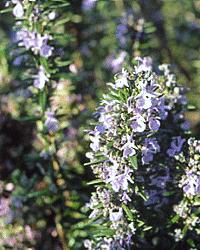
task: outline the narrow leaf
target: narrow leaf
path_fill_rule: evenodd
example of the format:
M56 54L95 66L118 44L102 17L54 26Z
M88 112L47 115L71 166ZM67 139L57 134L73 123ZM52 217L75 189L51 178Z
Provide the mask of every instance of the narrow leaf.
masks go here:
M125 212L127 216L130 221L133 221L133 215L129 208L124 204L123 203L122 207Z
M129 158L132 166L135 170L136 169L138 168L137 156L135 155L133 156L132 156Z

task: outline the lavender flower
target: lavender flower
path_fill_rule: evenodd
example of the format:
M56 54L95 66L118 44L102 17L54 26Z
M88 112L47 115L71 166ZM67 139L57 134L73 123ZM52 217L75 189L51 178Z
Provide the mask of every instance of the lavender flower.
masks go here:
M143 116L139 114L135 115L131 120L132 120L131 125L132 130L133 128L133 132L140 132L140 133L145 131L146 127L146 122Z
M149 128L154 131L158 131L160 127L161 124L159 118L155 117L150 117L148 121Z
M43 89L47 81L48 83L49 79L46 74L45 70L43 66L40 66L38 73L34 78L35 78L34 81L34 86L39 89Z
M97 0L84 0L82 3L82 7L83 11L88 11L95 7L95 5L97 2Z
M127 143L123 145L125 146L122 147L123 153L123 157L127 158L128 156L132 156L136 154L136 148L137 148L135 144L135 143L130 136L127 136Z
M47 42L47 40L46 40L42 42L44 43L43 44L40 48L40 55L46 58L50 57L52 55L53 47L46 44Z
M179 153L181 152L182 148L183 145L186 140L184 138L182 139L179 135L178 137L174 137L172 138L171 147L167 150L167 154L171 157L173 157Z
M20 1L16 1L16 4L14 8L13 9L13 15L18 18L22 18L24 16L24 12L22 4L21 5Z
M24 29L21 30L16 33L16 38L18 42L18 43L19 46L23 46L28 50L32 47L34 46L34 42L35 34L33 32L29 32L28 30L24 28Z
M117 73L120 70L123 63L127 54L125 51L120 51L119 55L116 58L113 54L107 57L106 59L105 66L109 69L111 69L113 73Z
M135 98L137 98L136 105L139 109L149 109L152 105L152 97L154 96L149 93L145 91L143 91Z
M100 112L100 116L99 121L103 124L100 124L104 127L101 127L105 129L104 130L106 129L110 129L112 127L113 121L112 117L109 115L109 111L113 110L112 109L112 107L114 103L112 102L105 102L106 105L103 107L102 108Z
M157 138L146 138L144 142L144 145L142 147L142 162L143 164L147 164L153 160L153 155L159 152L160 152L160 147L156 139Z
M119 74L117 79L115 81L115 88L123 88L124 86L128 87L127 73L124 69L122 72L122 74Z
M90 148L95 152L97 152L99 150L100 146L100 139L98 135L94 136L91 138L92 143L90 144Z
M110 178L106 181L111 184L113 189L115 192L119 192L120 188L122 190L127 190L128 188L128 182L133 182L131 178L130 174L132 171L131 169L127 168L125 168L125 170L123 174L119 174L118 176L117 170L114 165L111 169L111 171L109 173Z
M118 40L121 46L121 47L125 47L127 40L127 38L128 28L126 23L119 23L121 24L117 25L116 32L116 37Z
M51 38L52 37L46 34L42 36L41 34L34 32L29 31L29 30L24 28L24 29L21 30L17 32L17 38L19 46L23 46L24 47L28 50L30 49L35 53L33 54L38 54L38 53L43 57L49 58L52 54L53 48L54 47L47 45L48 42Z
M188 131L190 128L190 122L189 121L184 121L181 125L180 127L182 127L180 128L186 131Z
M152 59L149 57L142 58L139 57L135 59L138 61L138 66L135 67L135 70L136 74L147 71L150 71L152 68Z
M53 113L51 112L46 112L46 116L47 116L45 123L45 125L47 128L49 132L54 133L57 131L58 131L59 127L59 123L57 119L55 118Z
M181 89L171 75L170 71L159 74L153 71L152 62L151 58L138 58L138 64L131 73L123 69L122 72L116 75L114 84L109 84L111 90L105 95L100 107L98 124L92 132L90 148L94 151L90 153L90 159L92 168L95 175L101 182L92 196L90 207L93 210L92 215L96 224L101 224L106 225L114 231L110 238L100 237L91 241L89 245L90 249L126 249L134 244L131 237L133 233L130 228L131 223L138 224L137 216L145 211L137 211L141 204L136 205L139 199L143 198L144 202L144 207L154 206L154 210L162 210L169 203L169 199L165 197L165 193L168 188L168 182L173 181L171 178L171 167L176 179L176 158L172 159L169 165L169 155L174 156L181 153L185 140L181 126L185 121L183 117L179 117L176 121L174 118L185 109L185 99ZM192 181L192 187L187 187L191 192L196 193L198 189L198 184L195 188ZM107 190L108 195L102 197L101 192ZM163 140L166 146L163 146Z
M190 172L187 172L186 175L187 177L183 184L183 191L188 195L192 195L192 196L200 194L200 175Z
M119 221L123 216L123 212L121 207L118 211L115 211L111 210L109 215L109 219L113 222Z

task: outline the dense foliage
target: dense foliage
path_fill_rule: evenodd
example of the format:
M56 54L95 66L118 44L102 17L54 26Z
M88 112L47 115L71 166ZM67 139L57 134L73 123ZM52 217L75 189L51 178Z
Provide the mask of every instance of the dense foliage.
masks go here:
M196 207L200 205L198 196L200 192L199 157L199 141L188 139L189 146L185 144L188 137L189 124L184 118L183 114L187 109L187 101L184 95L184 89L177 84L175 77L170 71L168 65L161 65L159 75L152 71L151 58L138 58L139 63L130 73L123 69L121 74L116 75L115 84L109 83L111 87L109 94L105 95L98 111L99 122L91 133L91 146L92 152L87 153L94 173L98 178L93 182L97 187L88 206L93 210L90 216L95 228L94 241L85 241L85 245L90 249L131 249L131 245L139 249L150 249L154 248L169 249L173 247L186 248L192 243L195 247L199 248L199 242L198 238L200 222L199 217L199 211ZM194 161L193 154L197 155Z

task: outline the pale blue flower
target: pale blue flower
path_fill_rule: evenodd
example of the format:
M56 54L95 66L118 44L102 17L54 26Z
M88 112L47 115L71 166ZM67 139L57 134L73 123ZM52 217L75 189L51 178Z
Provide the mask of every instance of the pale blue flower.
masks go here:
M152 105L152 96L151 94L146 92L145 90L144 92L143 92L139 95L135 98L137 98L136 101L136 107L140 109L146 109L146 110L150 108Z
M97 0L83 0L82 5L82 10L84 11L88 11L95 7L95 5L97 2Z
M170 109L169 105L166 105L165 101L166 103L166 101L164 97L160 97L155 100L153 101L155 102L154 105L154 109L156 109L158 113L161 120L165 120L167 118L168 114L168 112Z
M98 125L94 128L100 133L98 134L103 134L105 132L106 128L104 125Z
M190 122L189 121L185 121L181 124L180 128L181 126L181 130L182 129L186 131L190 129Z
M142 162L143 164L147 164L151 162L153 159L153 154L150 152L145 152L147 153L143 153L142 158Z
M42 36L42 35L33 31L33 32L28 30L24 28L24 29L21 30L17 32L17 38L19 46L24 46L27 50L31 49L35 54L39 54L38 53L42 56L47 58L51 56L52 55L53 47L46 44L48 43L48 42L51 38L52 37L46 34Z
M187 175L187 178L183 184L183 190L186 194L191 195L196 195L200 194L200 175L195 174L190 172L189 172L185 175Z
M122 73L118 74L118 78L115 80L115 84L114 86L115 88L119 88L128 87L129 85L128 86L127 72L124 70L122 70Z
M136 150L137 148L134 141L132 140L131 136L127 136L127 143L123 145L122 149L123 151L123 157L127 158L128 156L132 156L136 154Z
M117 57L113 54L112 54L106 58L105 66L108 68L113 69L111 70L115 73L119 72L127 54L125 51L120 51L119 55Z
M157 131L159 130L161 124L159 119L156 117L151 117L148 119L148 123L150 130Z
M51 36L45 34L43 37L41 34L37 33L35 33L35 37L34 37L32 49L36 54L38 53L42 56L47 58L51 56L52 55L53 47L48 45L47 44L47 43L51 37Z
M58 131L59 127L59 121L54 117L54 113L52 112L47 112L45 113L47 117L45 121L45 126L47 127L48 131L54 133Z
M110 210L109 215L109 217L110 221L115 222L119 221L123 216L123 212L122 208L119 208L118 211L116 211Z
M13 15L18 18L22 18L24 15L24 10L22 4L18 1L14 8L13 9Z
M173 137L172 140L170 148L167 150L167 154L171 157L173 157L181 152L182 148L183 145L186 140L183 138L182 140L181 136L176 136L178 137Z
M128 188L128 182L133 182L131 178L130 173L132 173L132 170L130 168L126 167L123 174L118 174L118 172L114 165L112 168L112 169L109 174L110 178L106 181L109 182L112 186L112 187L115 192L119 192L120 188L122 190L127 190Z
M142 116L138 114L139 115L137 115L132 118L131 127L133 130L133 132L144 132L146 128L146 122L144 118L142 117L144 116Z
M125 23L121 23L117 25L116 30L116 37L118 40L121 46L121 47L125 47L125 46L127 42L127 38L128 28L126 22L127 24L127 19Z
M52 55L53 47L46 44L43 44L40 49L40 55L47 58L51 56Z
M100 146L100 133L98 129L96 129L100 127L95 127L94 131L93 131L89 134L91 134L90 141L91 139L90 148L95 152L97 152L99 150Z
M107 129L111 128L113 119L112 118L107 112L106 108L108 108L108 106L107 106L105 107L104 107L101 111L99 119L99 122L101 122L104 128Z
M131 201L131 199L126 192L123 192L123 194L121 200L122 202L126 204Z
M137 74L143 72L150 71L152 68L152 59L150 57L146 57L142 58L138 57L136 59L138 62L138 66L135 66L135 73Z
M43 89L47 81L48 83L49 79L46 74L45 70L43 66L40 66L38 73L34 78L35 78L34 81L34 86L39 89Z
M19 43L17 44L20 46L24 46L27 50L34 46L35 33L31 32L30 33L27 29L23 29L21 30L16 33L16 37Z
M97 152L99 150L100 146L100 137L98 135L91 137L91 139L90 148L95 152Z
M160 147L156 139L157 138L146 138L144 142L144 145L142 147L142 162L143 164L147 164L153 160L153 154L155 154L159 152L160 152Z

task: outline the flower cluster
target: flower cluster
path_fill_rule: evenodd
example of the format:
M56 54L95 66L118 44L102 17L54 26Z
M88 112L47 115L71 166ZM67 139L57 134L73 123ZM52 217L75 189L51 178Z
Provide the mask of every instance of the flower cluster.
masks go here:
M24 47L28 50L32 50L34 54L38 54L43 57L47 58L51 56L52 55L53 47L48 45L48 41L52 39L52 37L46 34L44 35L42 35L34 31L33 32L28 30L28 29L23 28L23 29L17 32L17 38L19 46L23 46Z
M22 1L18 0L10 0L12 1L7 1L6 3L6 7L8 7L11 3L14 4L13 13L13 15L17 18L22 18L24 15L24 7L23 9ZM33 1L35 0L31 0Z
M33 86L40 91L44 91L45 85L51 81L51 76L50 71L48 66L47 68L47 61L44 62L44 60L49 59L52 55L54 47L49 45L48 46L49 41L53 39L51 35L45 33L45 30L43 30L44 35L40 33L38 27L43 24L40 24L40 19L44 18L53 19L53 17L51 18L53 12L49 13L48 17L45 15L41 18L41 14L38 10L38 5L36 1L34 5L31 5L25 1L16 1L12 0L12 4L14 4L13 13L15 17L19 18L19 10L23 10L23 15L26 14L28 9L32 7L32 13L29 13L29 17L24 17L24 19L32 20L28 27L21 21L16 23L17 30L16 35L16 41L19 47L24 47L27 51L32 52L37 62L33 71L37 72L30 77L33 79ZM58 121L53 113L48 111L46 116L45 125L49 132L55 133L58 129L59 126ZM30 56L24 57L26 61L32 59L32 53ZM42 57L44 59L42 62ZM16 12L18 13L16 16ZM9 5L10 3L6 4Z
M141 212L137 205L142 203L145 208L153 206L157 210L169 203L165 194L168 188L168 183L173 182L171 175L174 170L175 156L180 153L185 141L182 137L184 136L185 130L181 124L185 123L183 113L186 109L187 102L184 96L184 89L177 84L174 74L171 73L167 65L160 66L160 73L156 74L153 67L151 58L136 58L137 64L132 72L125 70L115 76L115 83L109 83L111 89L108 95L105 95L100 107L97 112L99 117L99 121L94 130L90 132L91 140L90 146L93 152L87 153L87 157L90 158L90 164L97 179L94 183L98 184L96 191L92 196L89 206L93 211L90 216L94 220L98 218L97 222L103 227L109 227L111 237L96 237L97 240L85 242L89 249L128 249L131 244L135 244L133 240L136 230L138 239L141 231L150 228L148 222L143 221L141 227ZM173 162L170 164L166 163L169 161Z
M187 196L194 196L200 194L200 141L193 139L195 138L191 138L188 140L189 148L189 159L187 167L185 170L185 177L182 182L183 190Z
M77 165L79 164L78 159L74 160L76 156L72 155L71 150L74 154L74 148L69 150L69 147L66 142L65 130L70 125L73 110L71 106L74 105L77 113L76 100L68 101L68 98L73 99L75 94L71 94L71 81L66 68L69 64L69 54L61 53L64 47L67 43L63 37L62 32L55 32L55 27L61 30L64 26L62 13L60 5L65 6L69 4L67 1L39 1L12 1L10 9L13 7L13 13L16 18L15 30L16 32L15 41L18 47L12 51L11 55L17 58L16 63L21 73L15 78L16 86L19 90L23 105L23 112L18 114L18 118L31 127L34 134L34 139L28 136L32 144L25 154L30 160L27 167L21 168L17 173L19 177L15 179L18 189L12 196L21 198L22 204L22 216L27 219L27 224L31 224L33 211L39 211L34 217L36 224L35 230L42 231L38 226L37 222L42 218L47 229L46 233L48 240L52 231L52 237L59 237L60 230L64 230L60 222L64 216L61 211L66 205L71 191L65 191L68 189L73 191L72 198L76 197L76 204L80 206L78 200L80 196L76 192L73 183L68 182L68 187L66 187L66 180L69 176L70 169L65 167L71 159L77 164L73 164L73 175L76 170ZM47 226L45 213L48 206L54 207L54 214L52 218L53 226ZM62 243L65 250L68 235L67 235L63 234ZM41 202L41 197L40 192L48 197ZM36 166L30 176L27 172L32 171L30 166ZM56 194L59 198L59 203L52 198ZM26 224L18 218L21 227ZM23 15L19 15L19 6L23 11ZM70 210L70 220L75 220ZM28 213L24 208L29 206ZM34 206L30 205L31 204L34 197ZM36 196L28 195L33 192ZM59 230L56 228L59 223ZM60 25L58 21L62 21ZM34 240L32 244L36 244ZM22 92L24 95L22 99ZM55 242L55 249L57 242ZM29 121L34 125L32 126Z
M187 150L185 150L175 157L181 162L181 163L184 168L183 174L179 182L179 186L183 192L183 199L173 207L179 222L180 222L182 218L182 223L176 226L174 235L176 242L181 241L185 237L193 235L193 238L199 238L199 229L200 225L199 212L198 208L200 205L199 199L200 191L200 141L193 138L189 138L186 143ZM188 239L195 245L193 239ZM178 236L177 234L178 231Z

